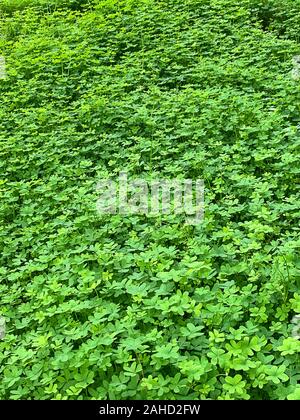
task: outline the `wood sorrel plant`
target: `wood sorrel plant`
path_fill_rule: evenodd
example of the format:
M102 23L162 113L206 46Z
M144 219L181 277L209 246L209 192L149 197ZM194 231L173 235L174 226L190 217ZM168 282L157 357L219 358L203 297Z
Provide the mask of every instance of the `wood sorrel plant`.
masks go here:
M300 93L299 82L291 77L291 61L299 53L300 3L294 0L100 0L0 0L0 55L6 59L6 77L0 81L0 313L6 322L6 334L0 341L0 399L232 399L299 399L299 340L293 337L293 318L300 313L299 202ZM94 185L97 180L117 179L121 171L130 174L130 180L203 180L205 185L205 213L201 223L187 225L185 214L97 213L94 206L100 196Z

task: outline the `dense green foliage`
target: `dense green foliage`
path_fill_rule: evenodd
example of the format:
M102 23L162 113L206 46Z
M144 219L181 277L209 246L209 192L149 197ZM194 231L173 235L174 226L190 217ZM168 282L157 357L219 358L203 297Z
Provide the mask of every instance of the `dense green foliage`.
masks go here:
M101 0L1 0L0 54L6 57L7 78L0 81L0 251L0 312L7 324L6 338L0 341L0 399L300 399L299 340L292 337L293 317L300 312L299 276L299 210L300 82L291 78L292 58L300 52L300 0L295 0ZM205 183L205 220L197 226L188 226L180 216L148 217L144 216L98 215L95 209L97 195L95 184L99 178L115 177L125 168L132 176L203 178Z

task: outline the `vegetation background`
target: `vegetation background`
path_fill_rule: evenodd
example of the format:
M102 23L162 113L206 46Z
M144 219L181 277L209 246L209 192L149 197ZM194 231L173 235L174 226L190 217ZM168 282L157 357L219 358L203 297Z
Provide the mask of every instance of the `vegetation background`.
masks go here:
M0 81L0 315L6 320L6 337L0 341L0 399L300 399L299 340L293 336L293 319L300 311L299 278L299 208L300 82L291 77L294 56L300 53L300 0L2 0L0 4L0 55L5 56L7 77ZM121 169L136 177L202 178L206 185L204 222L196 226L185 225L182 217L170 215L153 218L143 216L97 215L95 183L101 178L116 177Z

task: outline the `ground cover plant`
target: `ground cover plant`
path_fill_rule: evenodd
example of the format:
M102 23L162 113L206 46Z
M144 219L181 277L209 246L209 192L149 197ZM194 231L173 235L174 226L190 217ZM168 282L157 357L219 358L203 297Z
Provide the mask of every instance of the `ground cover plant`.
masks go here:
M0 4L0 54L6 60L6 78L0 79L0 314L6 325L6 334L0 341L0 399L272 399L300 400L300 373L296 315L300 313L299 274L299 212L300 80L291 76L294 57L299 54L300 0L255 0L2 0ZM205 219L196 226L186 225L182 217L171 215L148 217L144 215L98 215L95 209L97 179L117 177L121 169L136 177L203 178L205 185Z

